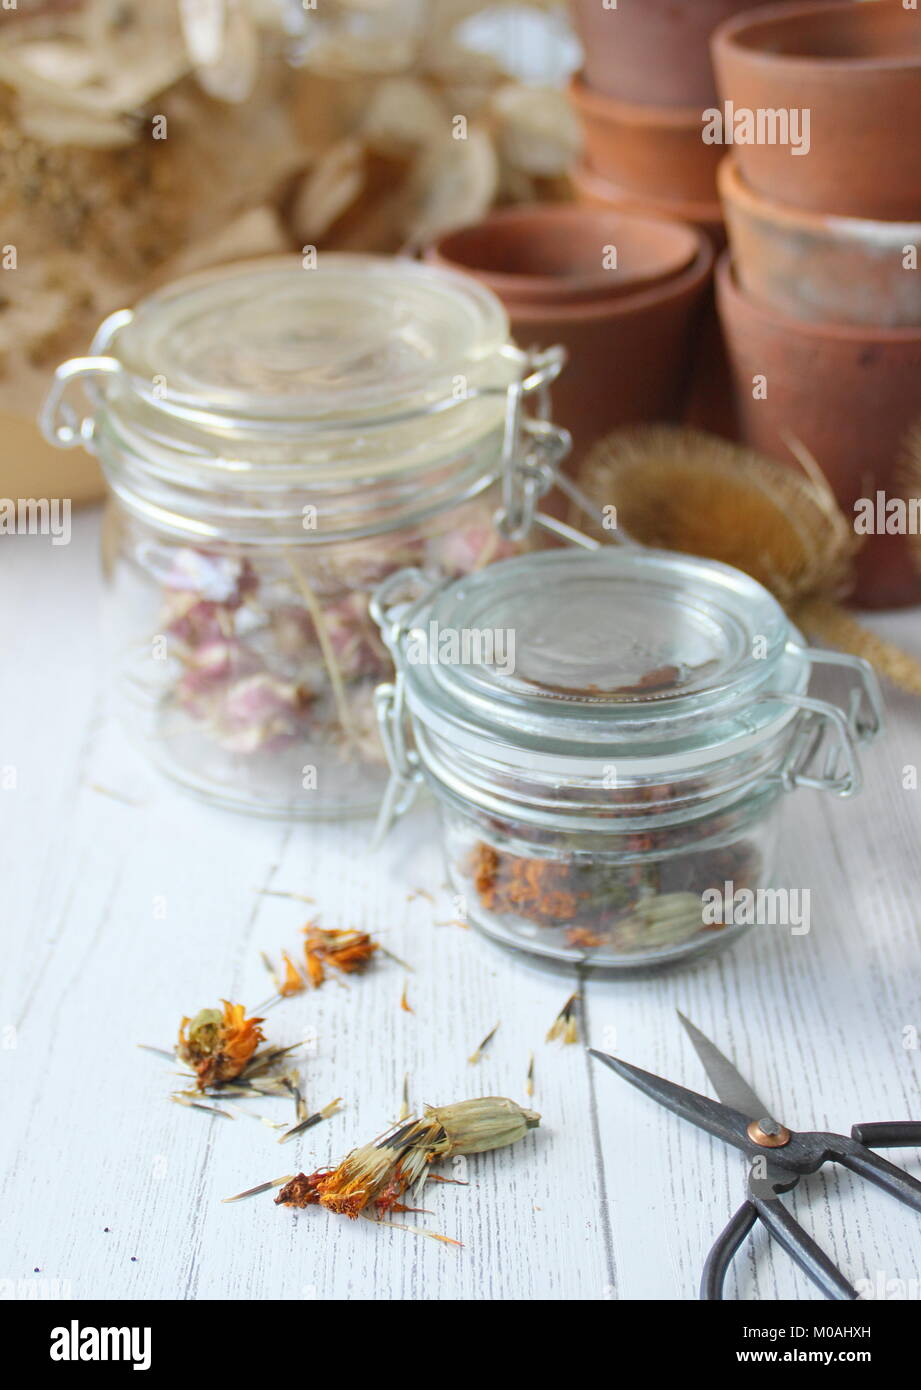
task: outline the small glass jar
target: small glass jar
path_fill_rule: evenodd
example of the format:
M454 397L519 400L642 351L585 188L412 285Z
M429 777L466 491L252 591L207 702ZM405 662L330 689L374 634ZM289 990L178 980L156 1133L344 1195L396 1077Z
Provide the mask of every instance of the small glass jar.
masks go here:
M507 317L498 299L470 278L406 260L322 253L315 263L287 256L222 268L171 284L104 322L88 356L60 366L42 418L46 437L64 447L83 442L99 457L111 492L104 548L108 580L112 684L131 731L142 738L159 765L183 784L220 802L260 812L323 818L374 812L387 780L373 709L373 688L391 672L390 658L368 613L369 593L387 576L409 564L461 575L516 551L526 538L536 499L566 448L566 436L545 422L547 386L562 365L559 351L532 358L510 345ZM93 408L82 421L67 394L79 380ZM537 416L523 408L529 396L537 402Z
M881 703L873 670L860 659L807 649L775 599L752 578L723 564L667 552L620 547L526 555L434 589L423 574L395 576L371 603L397 667L397 680L378 691L378 712L393 774L381 824L405 810L420 783L433 789L440 809L451 885L473 923L497 942L555 962L615 972L667 963L726 944L746 928L738 906L771 885L779 807L792 787L820 787L846 797L860 789L856 744L881 728ZM851 688L843 708L808 695L811 676L818 662L845 667Z

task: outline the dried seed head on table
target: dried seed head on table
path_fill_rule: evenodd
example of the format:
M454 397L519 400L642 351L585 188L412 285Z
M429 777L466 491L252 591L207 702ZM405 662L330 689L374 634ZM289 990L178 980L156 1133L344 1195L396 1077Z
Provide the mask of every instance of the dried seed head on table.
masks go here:
M258 1050L265 1037L261 1027L263 1018L246 1016L245 1006L222 1000L222 1009L208 1008L200 1010L193 1018L183 1016L174 1055L194 1072L197 1091L213 1093L230 1084L240 1088L250 1084L256 1077L263 1078L270 1093L287 1094L286 1078L271 1075L276 1065L299 1047L299 1043L284 1047L271 1047Z
M200 1010L193 1018L183 1017L179 1031L176 1055L194 1071L199 1090L241 1077L265 1037L260 1026L262 1018L245 1018L245 1006L222 1000L223 1010L208 1008Z
M379 1217L408 1209L400 1200L408 1189L424 1182L433 1163L457 1154L474 1154L511 1145L540 1124L540 1116L503 1097L484 1097L441 1107L426 1107L422 1118L408 1120L372 1142L351 1151L335 1168L319 1170L311 1174L300 1173L288 1181L278 1196L275 1203L300 1208L316 1204L354 1219L369 1209Z
M583 462L578 483L598 508L616 507L617 529L639 544L715 559L745 571L771 591L806 635L871 661L879 673L910 693L921 694L921 665L896 646L881 639L857 622L840 604L852 585L852 561L860 543L814 459L795 438L786 442L800 471L706 433L676 426L637 426L613 433L597 443Z

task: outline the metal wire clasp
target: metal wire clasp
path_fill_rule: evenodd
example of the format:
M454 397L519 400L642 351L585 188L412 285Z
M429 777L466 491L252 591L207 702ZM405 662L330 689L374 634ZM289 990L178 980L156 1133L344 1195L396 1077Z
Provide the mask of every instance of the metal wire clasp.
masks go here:
M872 666L863 659L840 653L805 649L805 654L813 664L820 663L845 668L860 679L848 692L846 711L829 702L791 693L771 697L805 712L806 716L800 724L779 774L783 787L788 790L803 787L829 791L843 798L850 797L861 789L862 781L856 745L869 742L881 733L884 722L882 699L878 681ZM824 748L825 754L824 765L819 776L812 771Z
M46 440L57 447L67 449L82 445L89 447L92 442L95 430L93 415L83 415L67 397L74 382L107 375L112 376L122 371L120 362L111 356L89 356L70 359L57 368L39 416L39 426Z
M93 378L117 375L123 371L121 362L107 352L117 332L131 322L134 316L131 309L123 309L110 314L99 326L91 344L89 355L70 359L57 367L39 416L39 425L45 439L54 446L67 449L81 445L90 448L95 434L95 422L92 415L82 415L68 397L72 385L79 380L85 389Z
M565 350L561 347L552 347L543 351L522 354L523 366L522 376L507 386L501 462L502 501L494 521L501 534L513 541L523 540L531 530L535 518L537 501L553 484L559 464L569 451L571 440L568 432L549 424L550 399L549 388L565 364ZM536 401L532 415L525 414L524 403L533 396Z
M395 821L410 809L423 781L419 755L410 743L405 700L405 681L400 669L401 643L420 607L428 603L437 591L449 582L447 577L415 568L406 568L391 575L380 584L371 599L369 609L393 658L397 673L394 681L378 686L375 692L375 710L381 739L391 774L381 805L372 839L372 847L377 847Z
M600 542L577 528L539 510L538 502L552 487L558 487L601 531L609 544L630 544L633 540L622 531L617 534L611 532L601 511L559 467L572 448L572 438L568 431L550 423L550 386L565 365L566 351L557 345L542 351L519 354L525 364L522 376L506 388L506 405L501 462L502 502L494 517L494 524L501 535L514 542L523 541L536 525L568 543L592 550L600 548ZM524 405L533 395L536 405L532 413L525 413Z

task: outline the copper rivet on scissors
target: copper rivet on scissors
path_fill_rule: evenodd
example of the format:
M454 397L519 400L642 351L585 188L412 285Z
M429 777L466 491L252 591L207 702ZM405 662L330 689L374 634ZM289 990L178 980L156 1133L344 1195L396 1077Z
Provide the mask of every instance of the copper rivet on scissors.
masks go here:
M785 1146L790 1142L791 1133L786 1127L766 1117L759 1120L753 1121L747 1128L748 1137L757 1145L768 1148L776 1148Z

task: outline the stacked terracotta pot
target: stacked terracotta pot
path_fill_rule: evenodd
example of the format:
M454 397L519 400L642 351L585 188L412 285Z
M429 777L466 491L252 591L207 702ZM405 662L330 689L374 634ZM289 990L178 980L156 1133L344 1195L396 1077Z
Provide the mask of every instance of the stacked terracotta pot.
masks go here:
M720 242L723 228L715 183L721 146L701 140L702 113L717 102L708 42L715 27L739 11L751 8L758 0L617 0L616 6L601 0L571 0L571 11L584 51L584 68L571 89L572 100L582 117L585 135L585 158L573 177L579 197L584 201L621 207L638 207L696 223Z
M718 299L737 391L742 434L752 445L789 463L791 436L812 452L849 516L859 498L897 497L907 440L921 417L921 13L898 0L816 0L759 9L724 23L713 38L713 55L721 99L738 112L793 112L800 154L793 143L735 143L718 171L731 247L718 269ZM876 608L920 600L921 588L906 537L875 533L867 538L858 558L857 602Z
M584 159L572 175L576 197L584 204L655 214L695 224L720 249L726 242L716 183L722 146L702 140L703 116L718 100L708 44L713 30L726 18L757 4L759 0L615 0L570 0L570 11L584 50L584 68L571 86L571 98L583 121ZM726 434L734 434L728 369L712 298L707 298L694 345L684 415L689 423Z
M531 204L494 213L481 222L442 237L425 252L427 259L473 275L500 296L509 314L513 336L522 348L564 345L568 364L553 389L553 418L574 436L570 465L574 468L585 449L610 430L631 422L678 418L684 403L699 309L711 283L714 249L701 231L673 220L608 209L561 204Z

